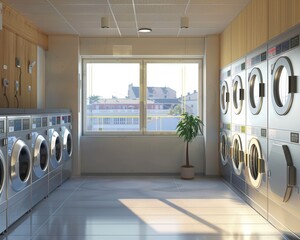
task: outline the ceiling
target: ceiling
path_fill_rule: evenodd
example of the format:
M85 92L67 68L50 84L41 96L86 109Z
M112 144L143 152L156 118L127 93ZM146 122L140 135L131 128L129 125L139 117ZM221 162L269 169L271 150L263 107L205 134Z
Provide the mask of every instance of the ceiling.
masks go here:
M48 34L75 34L81 36L110 37L196 37L220 33L251 0L25 0L3 0L8 4L30 20L43 31ZM189 28L180 28L180 19L185 16L189 17ZM109 28L101 28L101 17L106 17L109 21ZM147 27L153 30L151 33L138 33L137 28Z

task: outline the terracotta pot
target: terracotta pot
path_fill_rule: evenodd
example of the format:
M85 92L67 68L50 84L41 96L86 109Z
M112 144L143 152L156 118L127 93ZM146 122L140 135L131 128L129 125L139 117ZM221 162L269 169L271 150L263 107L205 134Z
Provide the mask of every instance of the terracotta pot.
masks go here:
M181 178L185 180L190 180L194 179L195 174L194 171L194 166L188 166L190 167L182 166L181 169Z

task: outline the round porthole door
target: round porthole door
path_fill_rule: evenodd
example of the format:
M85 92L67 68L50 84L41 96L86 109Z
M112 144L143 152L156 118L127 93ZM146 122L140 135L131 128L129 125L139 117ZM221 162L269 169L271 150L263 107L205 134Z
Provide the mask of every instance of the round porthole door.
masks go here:
M220 92L220 108L222 113L225 114L228 112L229 104L229 90L228 85L226 81L223 81L221 85Z
M17 191L19 191L25 187L30 179L31 171L32 167L32 163L30 151L27 145L22 140L18 139L15 143L13 147L12 152L10 164L10 176L12 184L13 189Z
M223 131L222 133L221 131L220 140L220 152L221 162L224 167L228 162L228 139L227 134Z
M277 114L282 115L286 115L289 111L292 105L293 101L293 95L296 91L296 77L294 76L293 69L290 59L287 57L280 57L275 63L272 70L271 85L272 104Z
M251 72L250 73L248 81L248 91L249 99L248 97L249 108L252 114L255 115L259 114L261 110L263 102L263 98L265 95L264 91L265 91L263 80L261 72L259 68L253 68Z
M237 115L241 113L243 107L244 95L244 88L243 86L241 77L237 75L233 80L233 105L235 114Z
M50 144L51 162L53 168L57 168L61 162L62 158L62 143L61 139L59 135L55 130L52 134Z
M4 191L4 187L6 183L6 167L5 162L6 160L3 155L2 151L0 151L0 196L3 196L7 193Z
M249 143L248 148L248 160L247 165L249 178L252 186L256 188L260 187L262 181L263 175L265 172L265 161L264 161L262 152L261 147L259 142L256 138L252 138Z
M63 133L63 150L64 154L63 152L65 159L66 159L72 156L73 146L73 141L71 132L66 128Z
M238 134L234 134L232 140L231 155L232 163L234 171L237 175L241 175L242 171L242 165L244 161L244 153L242 144L240 136Z
M42 135L38 135L35 142L34 149L34 163L33 167L34 173L38 178L40 178L45 175L48 169L49 161L49 150L48 145L46 140Z

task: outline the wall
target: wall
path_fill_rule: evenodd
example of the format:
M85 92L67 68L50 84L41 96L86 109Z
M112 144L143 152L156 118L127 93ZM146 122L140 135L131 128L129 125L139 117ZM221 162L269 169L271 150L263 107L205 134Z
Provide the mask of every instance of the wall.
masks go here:
M205 175L218 175L219 171L219 108L219 68L220 52L219 48L220 42L219 36L214 35L206 37L205 42L205 58L204 73L203 96L203 110L205 126L204 130L205 144Z
M37 108L41 109L45 108L45 96L46 92L45 85L45 63L46 65L45 58L45 52L43 48L39 47L37 49L37 66L36 64L37 72L37 80L38 78L37 85Z
M79 135L78 128L79 130L80 105L78 91L80 87L78 76L78 63L80 60L78 49L79 49L79 36L49 36L48 46L48 50L46 53L46 70L45 68L46 76L46 97L45 102L46 108L67 108L72 110L73 122L73 127L72 131L74 148L73 153L73 166L74 174L76 175L80 174L79 151Z

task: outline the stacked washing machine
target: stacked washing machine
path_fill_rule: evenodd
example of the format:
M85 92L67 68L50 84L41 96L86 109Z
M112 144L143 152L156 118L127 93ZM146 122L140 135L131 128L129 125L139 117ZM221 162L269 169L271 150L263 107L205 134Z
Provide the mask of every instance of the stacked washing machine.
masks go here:
M32 160L30 147L31 145L31 116L23 115L9 115L7 118L7 184L7 226L11 225L23 215L31 209L31 182Z
M246 91L245 92L246 82L245 58L241 58L232 64L232 89L231 87L232 95L232 130L231 153L231 158L233 170L232 172L231 179L232 186L242 194L245 194L246 183L245 182L245 158L246 136L245 132L246 128L246 103L245 99Z
M7 166L6 168L7 162L6 164L7 158L6 159L7 153L6 145L7 147L6 128L6 117L0 117L0 234L4 231L6 230L7 224L7 195L6 197L7 191L7 179L6 174L7 176Z
M32 168L32 207L34 206L43 199L48 196L49 190L48 184L49 162L49 154L50 156L49 150L47 133L48 129L48 114L32 114L32 121L31 144L31 152L33 161Z
M231 175L232 167L230 158L231 136L231 96L230 92L231 86L231 66L227 66L227 67L221 70L220 91L220 114L221 118L220 125L220 143L219 147L220 157L220 173L223 178L229 183L231 182Z
M299 41L300 27L296 27L283 35L272 40L269 44L268 49L269 61L268 65L269 69L269 114L268 118L269 122L269 148L268 171L269 180L268 187L268 217L269 221L280 228L285 232L291 231L300 238L300 162L300 140L299 142L300 128L299 120L300 112L300 84L299 80L300 72L300 47ZM294 235L290 238L296 238Z
M49 144L50 155L49 170L49 193L56 189L58 187L62 184L62 154L63 144L61 136L61 113L57 112L53 113L48 114L48 129L47 133Z
M73 143L72 132L71 134L72 126L72 118L71 113L62 114L61 125L61 136L63 145L62 162L62 182L64 182L69 178L71 177L72 173L72 161Z
M267 45L264 45L247 55L246 66L247 84L246 84L248 104L247 105L247 111L246 148L247 155L245 163L246 169L245 173L246 177L246 199L250 205L266 218L267 218L267 164L268 148L267 134L268 122L267 113L268 109L267 98L268 71L267 56Z

